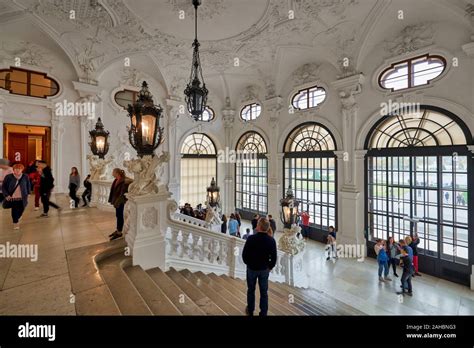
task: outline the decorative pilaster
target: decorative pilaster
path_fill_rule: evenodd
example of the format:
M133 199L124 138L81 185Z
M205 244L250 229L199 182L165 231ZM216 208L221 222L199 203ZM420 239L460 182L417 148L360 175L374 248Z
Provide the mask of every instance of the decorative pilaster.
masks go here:
M347 155L343 161L344 179L341 191L356 192L357 190L355 183L355 174L356 176L354 161L355 142L356 134L358 109L359 109L356 96L362 92L362 85L365 79L362 74L358 74L338 80L333 85L338 90L341 103L341 108L343 120L343 137L344 151Z
M165 134L165 142L164 151L168 151L170 158L176 159L180 156L180 149L178 148L177 129L177 124L180 106L184 104L179 100L173 99L167 99L166 101L168 120L168 127L166 127L168 134ZM168 186L170 191L174 197L180 197L180 183L179 174L177 170L178 165L178 160L176 160L172 163L168 163Z
M234 195L235 195L233 163L225 163L224 184L224 197L222 210L225 212L230 213L235 211L235 202ZM229 97L226 100L226 107L222 111L223 118L224 122L225 136L225 145L228 150L232 149L232 129L234 124L235 116L235 110L231 108Z
M53 109L51 109L52 114L51 119L52 130L51 131L52 135L51 158L51 164L53 175L58 181L56 187L57 187L56 191L64 192L66 188L62 178L64 177L59 174L63 173L62 162L62 145L64 132L65 130L63 118L59 116L56 116Z

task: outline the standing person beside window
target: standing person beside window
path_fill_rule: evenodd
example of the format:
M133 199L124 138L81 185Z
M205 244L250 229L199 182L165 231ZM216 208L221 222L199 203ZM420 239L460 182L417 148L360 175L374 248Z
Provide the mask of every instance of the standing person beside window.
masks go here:
M399 252L398 248L398 244L394 241L394 237L390 237L387 244L387 253L389 257L389 266L391 265L393 269L393 273L395 277L398 277L397 270L397 266L399 262L399 260L397 257L398 252Z
M230 219L228 223L229 234L232 236L233 236L237 237L239 230L239 226L234 214L232 213L230 217Z
M124 215L124 209L127 199L125 195L128 191L128 188L132 180L125 176L125 171L119 168L115 168L112 173L115 180L113 181L109 197L108 202L112 204L116 211L116 229L113 233L109 235L111 241L123 237Z
M14 229L17 230L20 228L19 221L28 203L28 197L30 190L31 192L29 177L23 173L24 168L23 164L20 163L13 165L13 173L6 175L2 184L2 191L5 196L4 208L10 208Z
M222 216L221 233L222 233L226 234L227 232L227 219L226 215L224 215Z
M80 201L80 200L77 196L77 191L80 186L80 176L76 167L72 167L69 179L69 196L74 202L74 207L77 208Z
M43 205L43 212L39 217L48 217L49 207L51 206L59 211L62 209L56 204L50 201L50 197L54 186L54 178L52 174L51 168L47 165L45 161L41 160L37 162L39 166L37 167L41 169L40 190L41 201Z
M411 243L408 245L412 248L413 252L413 257L414 275L412 276L421 276L421 275L418 270L418 252L417 247L420 242L418 235L414 234Z
M301 222L302 234L305 240L307 240L309 235L310 227L309 220L310 222L310 216L308 212L309 211L304 211L300 214L301 220Z

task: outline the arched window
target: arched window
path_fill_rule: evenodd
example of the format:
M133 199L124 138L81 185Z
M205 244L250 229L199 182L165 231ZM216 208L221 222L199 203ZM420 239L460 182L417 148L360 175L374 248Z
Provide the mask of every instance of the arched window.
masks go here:
M394 91L416 87L429 84L434 79L440 76L444 71L446 67L446 62L443 57L434 55L425 55L419 57L413 58L399 62L393 64L383 72L381 74L379 78L379 83L382 88Z
M120 106L127 110L129 104L132 105L135 103L138 97L138 91L127 90L123 90L116 93L114 97L115 102Z
M243 107L240 114L242 119L245 121L251 121L256 119L260 116L261 112L261 105L256 103L252 103Z
M420 238L418 249L421 264L425 266L424 271L450 279L446 268L456 269L449 266L438 267L447 263L462 265L468 265L469 256L468 243L469 219L469 206L472 200L469 196L469 177L472 173L472 155L465 146L473 141L468 129L456 116L442 109L431 107L422 107L419 112L411 112L385 117L375 126L366 141L367 155L367 226L370 239L386 239L392 236L397 240L417 232ZM457 272L464 272L458 268Z
M331 225L337 228L337 176L335 151L336 147L334 138L327 128L317 123L306 123L297 127L291 132L286 140L284 150L284 193L291 186L295 193L296 198L300 201L300 211L309 211L311 226L317 231L326 231ZM313 235L315 239L321 239L323 235L319 236Z
M212 121L215 117L215 113L213 109L207 106L202 114L198 119L198 121L207 122L208 122Z
M255 213L266 214L268 208L267 195L267 146L261 135L255 132L247 132L239 140L236 149L238 153L255 154L252 158L248 157L236 163L236 208L241 211L244 218L248 218Z
M214 176L217 181L217 154L215 145L207 135L199 133L193 133L186 138L181 149L181 175L180 204L189 203L194 207L199 204L204 204L206 197L206 190Z
M57 82L49 77L46 74L29 70L10 67L10 69L6 69L0 70L0 88L8 90L12 94L42 98L53 96L58 94L59 90L59 86Z
M308 109L310 108L314 108L320 105L326 98L326 93L325 89L317 86L313 86L299 91L293 96L292 101L292 105L295 109L300 110Z

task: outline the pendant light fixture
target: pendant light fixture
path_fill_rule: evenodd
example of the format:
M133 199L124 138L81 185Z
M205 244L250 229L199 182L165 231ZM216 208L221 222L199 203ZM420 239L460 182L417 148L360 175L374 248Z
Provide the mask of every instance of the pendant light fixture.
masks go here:
M193 58L189 83L184 91L186 104L189 112L195 121L199 120L206 108L207 104L208 91L205 85L203 77L199 54L199 48L200 44L197 37L197 9L201 4L201 0L191 0L195 10L195 38L193 44Z

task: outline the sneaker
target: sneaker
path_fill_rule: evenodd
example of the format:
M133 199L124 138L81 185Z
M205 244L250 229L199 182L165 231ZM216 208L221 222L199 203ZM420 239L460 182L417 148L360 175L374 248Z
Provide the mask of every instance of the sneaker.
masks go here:
M48 214L47 213L43 213L37 218L48 217Z
M123 233L118 232L117 234L113 235L110 239L110 241L112 241L116 239L122 238L123 237Z
M34 210L37 211L39 210L39 207L35 207Z
M383 277L379 277L379 281L384 282L384 278Z
M407 295L411 297L413 296L413 293L412 292L408 292Z
M398 278L399 277L397 273L394 273L394 276Z
M109 238L117 234L119 232L117 230L115 231L108 236Z
M398 292L395 294L400 295L405 295L406 293L402 291L403 292Z
M327 261L331 259L330 258L329 255L326 259Z
M385 279L383 280L387 281L391 281L393 280L389 277L385 277Z

